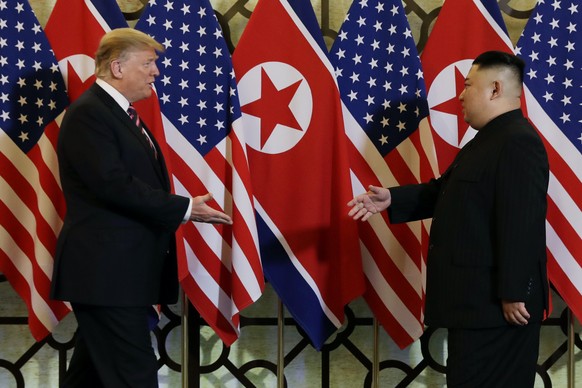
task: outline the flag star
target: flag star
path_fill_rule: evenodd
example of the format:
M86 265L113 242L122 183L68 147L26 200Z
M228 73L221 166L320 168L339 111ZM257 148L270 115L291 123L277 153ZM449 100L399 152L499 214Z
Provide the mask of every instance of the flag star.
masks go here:
M570 115L565 113L564 111L562 115L560 118L561 119L563 123L569 122L570 120Z
M21 87L27 86L26 85L26 80L22 78L19 78L18 82L17 80L17 84Z
M530 78L530 79L537 78L537 71L535 71L532 69L530 69L527 74Z
M384 145L388 143L388 137L386 135L382 135L379 140L382 145Z
M390 12L391 12L393 16L397 14L398 14L398 7L395 5L393 5L393 6Z
M35 104L38 108L42 108L42 107L44 104L43 100L39 98L38 97L35 103Z
M213 53L215 56L217 58L221 56L222 56L222 49L221 49L217 47L216 47Z
M571 104L571 97L569 96L564 96L561 101L562 102L564 106L566 106L570 104Z
M570 34L571 33L577 32L576 27L576 25L571 23L571 21L568 26L569 27L566 27Z
M180 47L180 48L182 52L183 53L187 51L189 51L189 43L184 42L183 41Z
M383 117L381 121L382 127L385 127L389 125L389 119L385 117Z
M549 24L552 26L552 30L558 28L559 28L559 20L552 19L552 22Z
M374 68L378 67L377 61L378 62L376 59L372 59L369 63L371 69L376 69Z
M356 42L358 46L364 43L363 41L364 37L359 35L358 35L356 39L355 38L355 42Z
M24 30L24 26L22 22L17 22L16 26L15 28L19 31L17 32L22 32Z
M223 105L225 104L217 102L216 103L214 107L214 108L217 113L222 111L224 110Z
M180 81L179 86L180 86L182 90L189 87L188 84L188 80L181 79L181 83Z
M168 86L166 85L171 84L171 77L170 77L166 75L164 75L161 81L164 85L164 86Z
M197 122L197 123L201 128L207 125L206 122L206 118L204 118L200 117L198 121Z
M359 74L358 74L354 72L353 72L351 76L349 77L352 81L352 83L359 82Z
M146 21L149 25L150 26L154 25L156 24L155 19L155 17L154 16L150 14L148 18L147 17Z
M197 13L200 17L201 18L205 16L206 14L206 9L204 7L200 7L199 11Z
M35 61L33 66L32 66L35 70L36 72L41 71L42 67L42 64L39 62Z
M163 64L165 68L167 68L171 66L171 58L167 57L166 56L162 62L162 64Z
M200 135L198 139L197 140L200 145L204 144L208 141L206 141L206 136Z
M204 100L199 100L198 105L197 103L197 107L201 110L205 109L207 108L206 103L206 101Z
M362 8L366 8L368 6L367 1L368 0L360 0L359 3L360 7Z
M336 67L335 72L336 78L339 78L343 76L343 69L337 68Z
M352 90L351 90L349 94L348 95L349 99L350 97L350 101L352 101L356 99L357 99L357 92L356 92Z
M374 26L374 27L376 31L380 31L382 28L382 23L378 20L377 20Z
M215 125L215 126L219 131L225 128L224 121L219 120L218 119Z
M206 46L200 45L198 49L196 50L199 54L200 55L206 54Z
M389 54L393 53L395 50L394 51L394 46L393 44L389 44L387 48L386 49Z
M379 49L380 42L374 39L373 44L372 42L371 46L373 50L374 51L378 49Z
M393 66L389 61L384 68L385 69L387 73L392 71L393 70Z
M216 39L220 39L222 36L222 32L220 28L217 28L214 33L215 34L213 34Z
M197 34L201 37L205 35L206 35L206 28L202 26L200 26L197 32Z
M406 109L406 104L405 104L402 102L400 102L398 108L396 109L398 109L400 113L404 112L408 109Z
M16 66L21 70L21 69L25 67L25 65L24 60L20 59L17 62Z
M553 100L553 93L549 93L547 90L545 94L543 97L546 101L547 102Z
M354 65L359 64L357 63L361 63L361 60L362 56L357 54L351 59L354 61Z
M172 45L172 41L170 39L166 38L165 39L163 43L163 47L164 46L166 50L171 47L173 47Z
M341 59L345 58L345 50L340 49L336 54L336 56L339 58L337 59Z
M29 132L21 132L19 136L18 137L20 138L21 142L25 142L25 141L29 140L28 133Z
M370 77L368 81L367 82L367 83L369 86L371 88L376 86L376 79L371 77Z
M189 68L188 64L190 64L186 61L182 60L181 64L179 66L182 70L183 71L188 70Z
M21 123L22 124L26 123L27 121L28 123L27 115L25 115L21 114L18 119Z
M556 58L551 56L550 55L546 61L547 62L549 67L556 65Z
M170 102L170 96L168 94L164 93L160 99L160 100L165 104Z
M223 89L223 85L217 84L216 85L214 89L215 94L220 94L224 92Z
M189 124L188 117L187 115L180 114L180 118L177 120L183 125L187 124L188 122Z
M369 107L371 105L374 104L374 97L369 95L368 95L365 101L366 101Z
M403 77L406 75L408 75L408 67L403 66L399 72L400 72Z
M3 92L0 96L0 100L4 102L7 102L9 100L8 95L8 94Z
M391 108L391 102L388 100L384 99L384 100L382 104L382 105L385 111L386 110L388 109Z
M396 31L396 27L395 25L391 25L389 29L388 30L392 36L394 34L398 31Z
M184 16L185 15L190 13L190 5L186 5L184 4L182 8L181 9L181 10Z
M25 50L24 43L25 42L20 41L19 40L15 46L18 50L19 51L23 50L24 48Z
M412 37L412 33L410 29L408 28L407 27L403 34L406 38L410 38Z
M166 30L172 29L173 28L172 23L173 22L167 19L166 20L164 24L163 24Z
M216 65L214 70L215 71L213 71L216 77L217 77L223 74L222 69L221 67L217 66Z
M392 89L391 86L391 82L387 81L385 81L383 86L385 91L388 91Z
M180 99L180 101L178 102L181 106L182 108L187 105L189 105L188 103L188 99L182 96Z
M173 2L169 1L168 0L164 6L165 7L167 12L171 12L169 11L173 10Z
M35 42L32 48L35 52L37 52L41 50L40 44L36 42Z
M199 81L198 86L196 86L196 89L198 89L200 93L206 90L206 84L201 82L200 83Z
M554 75L552 75L548 73L546 77L545 78L545 79L547 83L547 84L554 83Z
M189 25L184 23L183 23L180 29L181 30L183 34L189 33L190 32L189 29Z
M566 63L564 63L564 68L565 66L567 70L569 70L573 68L573 61L569 60L566 60Z
M557 39L553 37L552 36L548 42L548 44L552 47L558 46L557 45Z
M411 54L409 54L410 48L406 47L405 47L401 53L405 59L407 57Z
M555 12L556 10L561 8L561 1L557 0L554 0L553 4L552 2L552 6L554 9Z
M567 43L566 47L568 51L569 52L573 50L575 50L574 45L574 43L569 41L568 40L568 45Z
M369 113L367 113L365 117L364 118L364 119L366 122L368 124L373 121L373 116Z
M402 131L406 130L406 124L404 122L400 121L399 122L397 126L397 128L400 130L398 131Z
M384 11L384 4L382 2L378 2L378 3L375 8L376 8L377 12L379 13L383 11Z
M341 31L339 35L338 34L338 39L339 37L341 41L343 41L347 39L347 31Z
M42 116L38 116L38 117L36 121L37 125L41 128L44 123L44 121Z
M1 115L0 113L0 118L2 118L4 122L5 121L6 121L10 119L9 112L3 110L2 113Z
M578 4L571 3L570 7L567 9L569 10L571 14L577 13L578 12L577 7L578 9Z
M534 33L531 38L534 42L535 43L541 42L540 41L540 34L538 33Z
M196 69L200 75L201 74L203 73L207 70L205 70L205 65L204 65L201 63L199 63L197 69Z
M366 19L361 16L360 17L357 22L360 27L365 26L366 24Z
M26 105L27 103L27 98L23 96L20 96L18 100L18 103L22 106Z
M532 51L530 55L529 56L532 62L533 62L539 59L539 57L538 59L539 54L538 52Z
M566 78L565 78L564 82L562 84L566 89L573 86L572 83L572 79Z

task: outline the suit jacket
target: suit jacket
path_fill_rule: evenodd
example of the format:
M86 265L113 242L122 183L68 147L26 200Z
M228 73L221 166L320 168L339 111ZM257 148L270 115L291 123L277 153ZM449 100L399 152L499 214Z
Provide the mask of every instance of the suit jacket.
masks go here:
M545 219L549 168L546 151L538 135L518 109L499 116L486 125L459 153L451 165L441 177L424 184L391 188L392 204L388 210L391 221L396 223L432 217L429 249L427 259L427 279L425 321L428 325L451 328L471 328L494 327L507 324L502 313L501 300L525 302L532 321L541 321L548 299L548 285L546 269Z
M56 299L79 303L109 306L139 306L160 303L173 303L177 300L178 288L174 232L181 223L189 205L189 198L171 194L168 175L163 157L158 146L158 159L144 136L114 99L95 83L69 107L62 122L57 147L60 177L67 208L64 224L58 239L52 283L51 296Z

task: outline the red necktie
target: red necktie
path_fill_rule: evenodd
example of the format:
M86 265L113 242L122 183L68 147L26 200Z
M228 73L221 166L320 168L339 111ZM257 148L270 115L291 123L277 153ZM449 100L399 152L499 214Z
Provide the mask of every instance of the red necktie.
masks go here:
M153 142L141 124L141 122L136 110L135 109L132 105L129 105L127 112L130 118L134 123L141 131L153 151L156 158L157 160L157 151Z

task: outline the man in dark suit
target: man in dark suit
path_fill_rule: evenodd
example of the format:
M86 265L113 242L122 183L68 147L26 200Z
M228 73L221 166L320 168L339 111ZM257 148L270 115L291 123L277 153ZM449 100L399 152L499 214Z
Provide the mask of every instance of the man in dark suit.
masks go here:
M148 319L154 304L176 303L178 295L175 230L184 222L192 221L231 224L231 217L206 205L212 194L189 198L170 193L170 183L163 156L152 134L139 120L130 103L149 97L154 79L160 74L156 65L157 51L163 51L163 46L147 35L131 28L112 30L102 38L96 56L96 82L68 108L62 123L57 148L61 181L68 211L58 241L51 293L53 298L71 302L78 324L76 346L62 387L157 387L157 361L152 347Z
M538 134L524 117L520 109L524 63L516 56L500 52L486 52L475 59L465 82L465 88L460 97L465 121L478 131L476 136L464 147L441 177L422 184L385 188L371 186L366 194L358 195L349 203L351 216L366 221L371 215L387 209L390 221L396 223L432 217L427 265L425 323L431 326L448 328L447 384L451 387L533 387L539 344L540 326L548 307L548 285L546 269L545 219L549 169L546 151Z

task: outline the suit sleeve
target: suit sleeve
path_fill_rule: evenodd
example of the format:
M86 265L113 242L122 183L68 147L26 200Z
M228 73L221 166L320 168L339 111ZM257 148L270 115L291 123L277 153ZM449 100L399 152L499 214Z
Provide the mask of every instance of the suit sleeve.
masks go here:
M440 179L433 179L427 183L411 185L407 185L389 188L391 195L392 201L391 205L388 209L388 214L389 218L392 223L400 223L414 221L432 217L440 188L442 180Z
M511 138L501 152L500 158L496 174L496 187L494 211L495 220L494 225L497 251L495 255L498 259L499 276L498 295L501 299L512 301L527 301L532 281L538 281L540 265L545 265L545 235L546 197L548 181L548 170L547 157L542 142L535 136L522 132Z

